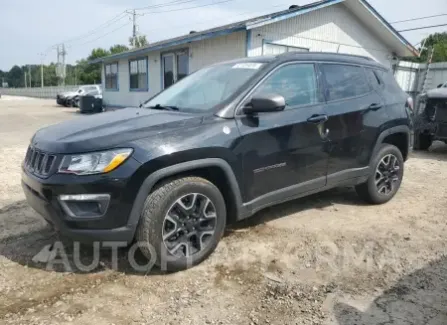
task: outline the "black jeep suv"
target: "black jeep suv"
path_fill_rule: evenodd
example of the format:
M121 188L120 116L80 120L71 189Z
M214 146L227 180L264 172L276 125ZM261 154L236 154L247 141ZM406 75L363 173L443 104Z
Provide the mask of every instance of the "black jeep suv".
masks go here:
M41 129L33 136L23 164L23 187L29 204L62 234L80 241L138 241L147 257L155 256L159 265L166 256L168 269L180 269L200 263L215 249L228 222L243 219L266 207L338 186L355 186L360 197L373 204L381 204L391 199L400 187L411 141L412 118L406 95L399 87L388 69L368 58L347 55L319 53L287 53L280 56L247 58L206 67L183 79L144 103L140 108L128 108L63 123Z

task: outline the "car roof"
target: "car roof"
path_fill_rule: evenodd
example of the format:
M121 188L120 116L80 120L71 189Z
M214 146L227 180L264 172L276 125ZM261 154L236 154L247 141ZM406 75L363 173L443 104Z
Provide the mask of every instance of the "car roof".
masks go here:
M275 62L280 63L292 61L310 61L342 63L362 65L388 70L385 66L375 61L371 58L364 56L337 53L315 52L289 52L278 55L260 56L242 58L224 62L219 64L247 62L269 63L273 63Z

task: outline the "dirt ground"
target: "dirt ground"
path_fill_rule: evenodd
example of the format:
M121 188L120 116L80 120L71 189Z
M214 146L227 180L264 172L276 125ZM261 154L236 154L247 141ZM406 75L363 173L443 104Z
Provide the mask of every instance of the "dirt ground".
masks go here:
M149 274L134 272L127 262L128 250L120 249L118 270L112 270L108 253L101 254L100 267L90 272L60 270L49 271L44 263L34 262L33 258L43 247L54 242L56 237L37 214L26 203L20 184L20 165L31 136L38 128L65 120L82 117L72 109L57 107L53 101L1 98L0 106L0 324L139 324L390 324L447 324L447 226L447 146L437 142L427 153L413 153L406 165L404 180L400 191L390 203L380 206L364 205L350 188L340 188L264 210L248 220L228 227L225 237L214 254L200 266L172 275L153 270ZM82 258L87 261L93 258L86 247Z

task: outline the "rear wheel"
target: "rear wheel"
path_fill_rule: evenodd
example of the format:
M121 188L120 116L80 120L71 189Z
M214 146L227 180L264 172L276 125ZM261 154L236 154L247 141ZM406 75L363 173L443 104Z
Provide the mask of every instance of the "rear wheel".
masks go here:
M403 178L404 170L404 162L402 154L398 148L393 145L387 144L383 144L374 158L370 167L372 168L373 172L366 182L356 186L356 191L359 196L368 203L377 204L382 204L387 202L392 199L400 187Z
M224 231L226 220L226 209L224 200L222 195L216 186L205 179L197 177L185 177L170 181L162 185L149 195L145 203L137 233L137 240L141 250L146 257L150 259L156 254L155 263L164 270L173 271L185 269L197 265L207 258L215 249Z
M413 146L415 150L428 150L429 148L432 144L432 137L430 134L424 133L416 133L414 137L414 146Z

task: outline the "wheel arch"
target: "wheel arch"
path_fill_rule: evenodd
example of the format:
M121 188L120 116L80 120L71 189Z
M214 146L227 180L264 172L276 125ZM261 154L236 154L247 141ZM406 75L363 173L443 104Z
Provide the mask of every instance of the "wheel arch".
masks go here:
M236 221L241 213L242 202L242 198L238 182L234 173L228 162L221 158L206 158L202 159L189 161L176 164L157 170L149 175L143 182L135 198L129 219L128 226L132 229L134 234L138 224L145 201L148 195L161 183L170 179L185 176L197 176L205 178L218 187L224 197L227 208L227 221Z
M408 158L409 152L413 142L412 139L412 134L410 128L406 125L402 125L398 126L395 126L381 132L378 137L370 159L373 159L376 154L380 148L381 144L386 143L394 145L400 150L405 162Z

